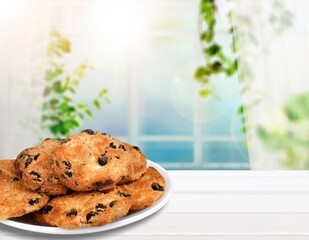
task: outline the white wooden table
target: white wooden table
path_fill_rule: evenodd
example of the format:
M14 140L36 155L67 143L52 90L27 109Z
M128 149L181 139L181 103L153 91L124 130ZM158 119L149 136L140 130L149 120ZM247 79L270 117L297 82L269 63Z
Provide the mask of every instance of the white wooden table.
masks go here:
M303 171L168 171L174 183L174 192L170 201L162 210L146 219L128 226L113 230L90 235L72 236L59 236L45 235L19 230L0 224L0 240L15 239L112 239L128 240L153 239L190 239L241 240L281 239L288 240L309 239L309 172Z

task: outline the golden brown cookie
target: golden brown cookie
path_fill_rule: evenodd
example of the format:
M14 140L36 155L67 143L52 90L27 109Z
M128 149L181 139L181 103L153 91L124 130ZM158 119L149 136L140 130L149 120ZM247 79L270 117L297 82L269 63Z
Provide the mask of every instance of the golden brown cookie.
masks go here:
M113 189L117 184L134 181L140 177L146 170L146 159L145 157L138 148L124 143L117 139L112 137L108 134L95 131L89 129L83 131L68 138L62 143L55 153L55 160L53 166L54 170L59 176L62 183L69 188L78 191L87 191L98 190L103 191Z
M128 184L121 185L117 187L120 191L130 195L130 197L132 204L130 210L137 210L152 206L156 200L160 198L163 195L165 187L165 180L155 168L149 167L144 175L136 181Z
M30 190L39 192L46 193L53 195L58 195L65 194L68 189L63 185L59 181L58 175L54 173L52 167L54 156L53 158L54 151L61 145L61 141L49 139L46 139L39 145L35 147L29 148L22 151L18 156L16 162L16 166L19 170L21 175L21 180L24 185Z
M48 201L49 197L45 194L41 194L31 191L27 189L22 185L18 176L18 172L15 167L15 160L0 160L0 219L6 219L14 217L18 217L34 211L36 211L43 207Z
M126 216L131 206L131 202L129 198L126 194L114 190L107 193L96 192L78 193L74 193L70 195L60 196L56 197L47 204L42 210L44 220L40 219L38 221L44 222L51 226L57 226L66 229L74 229L82 227L101 226L109 223L114 220Z

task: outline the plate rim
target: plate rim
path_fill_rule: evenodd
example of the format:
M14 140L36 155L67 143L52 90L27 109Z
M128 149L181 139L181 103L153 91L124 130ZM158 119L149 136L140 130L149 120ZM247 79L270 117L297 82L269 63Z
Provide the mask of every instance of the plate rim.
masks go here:
M164 178L166 183L165 186L165 190L163 196L150 207L145 209L139 210L133 214L133 216L128 215L123 218L102 226L92 227L86 227L70 230L54 227L47 226L33 225L27 223L20 222L12 220L0 220L0 223L17 229L33 232L46 234L57 235L78 235L94 233L108 231L108 230L117 229L121 227L126 226L133 223L141 220L155 213L165 206L169 200L173 192L173 185L170 177L166 169L165 169L160 165L148 159L147 160L147 167L154 167ZM33 228L29 228L31 225Z

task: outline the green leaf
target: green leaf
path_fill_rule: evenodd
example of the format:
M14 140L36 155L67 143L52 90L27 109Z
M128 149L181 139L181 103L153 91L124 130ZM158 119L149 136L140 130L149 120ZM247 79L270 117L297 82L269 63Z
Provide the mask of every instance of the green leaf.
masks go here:
M77 79L73 79L75 80L72 80L72 85L73 83L74 87L78 87L79 85L79 81Z
M49 103L52 107L58 104L59 102L59 100L55 98L53 98L49 100Z
M78 113L78 116L81 118L79 119L84 119L84 115L82 113Z
M237 112L239 115L243 115L245 110L244 111L244 106L242 105L240 105L237 110Z
M103 88L99 94L99 96L100 98L108 94L108 89L104 88L104 90Z
M200 80L205 81L203 80L207 79L205 82L208 82L208 76L212 73L211 72L207 67L203 66L199 67L195 72L194 77L196 80Z
M93 119L93 115L90 109L85 109L85 112L87 116L91 119Z
M71 113L75 111L75 108L69 104L69 103L65 101L66 102L61 103L58 108L59 108L60 111L64 113Z
M72 101L72 99L66 96L64 96L62 97L64 102L68 102L68 103Z
M202 89L199 91L200 96L204 98L211 96L213 93L213 89L210 87Z
M289 120L292 122L309 121L309 92L306 92L301 94L291 97L284 106L284 110Z
M201 40L203 41L210 42L212 41L214 37L214 33L212 32L203 32L200 37Z
M77 104L77 106L78 108L83 109L87 108L87 105L85 104Z
M69 87L67 88L71 93L75 94L76 92L74 88L73 87Z
M231 76L235 73L237 72L238 68L238 62L236 58L225 71L225 72L227 76Z
M49 120L53 122L53 123L58 122L62 121L61 120L59 116L58 115L50 114L46 114L48 115L43 115L42 118L43 122L45 120Z
M69 40L65 38L61 37L62 38L59 38L58 46L61 51L65 53L69 53L71 50L71 44Z
M96 99L93 101L94 106L98 109L101 109L101 105L99 101Z
M293 142L290 137L286 134L278 133L271 133L269 132L265 129L261 127L258 127L257 129L257 133L259 137L262 141L265 146L271 149L278 150L280 150L288 148L291 143Z
M65 120L63 127L64 125L64 127L66 130L71 132L72 129L77 128L80 126L79 122L74 119L70 119L66 121Z
M49 127L49 129L52 133L56 135L57 134L61 133L63 130L63 122L60 121L58 124L53 125Z
M46 81L50 81L59 76L63 73L63 69L59 68L57 68L53 71L50 69L46 70L45 75L45 79Z
M62 85L60 81L56 81L52 86L53 91L59 94L62 94L65 90L62 86Z
M207 47L204 51L207 55L211 57L215 55L220 51L221 51L221 47L216 43L213 43L211 46Z

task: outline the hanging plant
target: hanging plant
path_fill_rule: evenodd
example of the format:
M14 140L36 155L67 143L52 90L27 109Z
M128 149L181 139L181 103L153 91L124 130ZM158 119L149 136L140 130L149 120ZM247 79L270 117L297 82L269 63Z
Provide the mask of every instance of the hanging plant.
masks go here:
M212 95L214 91L212 83L219 74L223 74L228 78L235 74L238 68L237 59L235 56L231 57L227 55L224 51L223 46L218 43L216 37L216 27L217 23L216 8L217 10L216 4L214 0L202 0L200 6L199 24L199 28L202 50L206 60L205 65L198 67L193 77L200 83L201 87L199 92L200 96L204 97L208 97ZM232 37L231 48L235 54L235 50L236 51L233 38L233 29L231 26L230 33Z
M239 65L240 54L250 56L248 49L248 43L253 44L258 47L259 43L256 37L253 35L250 22L250 16L245 13L241 15L236 10L231 8L227 13L228 25L228 33L231 42L222 44L218 42L216 28L218 24L217 7L215 0L201 0L199 18L199 32L202 49L205 60L205 64L197 68L194 75L195 79L200 85L199 95L204 98L212 96L215 92L213 85L219 75L223 74L225 78L230 79L237 73L241 87L241 94L252 94L251 83L247 80L252 78L252 64L241 58L241 68ZM267 2L271 4L272 11L270 14L268 21L276 34L281 34L292 25L293 14L287 10L282 0L274 0ZM243 125L242 131L246 132L248 127L246 114L247 115L248 108L258 103L259 99L253 99L250 103L240 105L237 110L237 114L241 117ZM244 23L242 28L232 22L235 19ZM237 49L235 38L237 43L241 45L241 49ZM251 56L253 60L257 56Z

